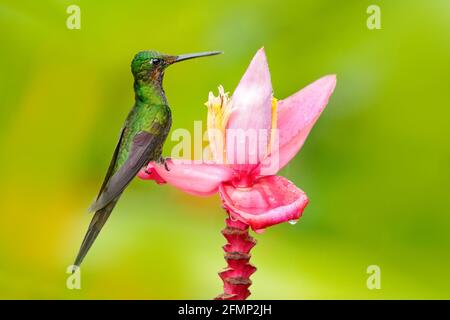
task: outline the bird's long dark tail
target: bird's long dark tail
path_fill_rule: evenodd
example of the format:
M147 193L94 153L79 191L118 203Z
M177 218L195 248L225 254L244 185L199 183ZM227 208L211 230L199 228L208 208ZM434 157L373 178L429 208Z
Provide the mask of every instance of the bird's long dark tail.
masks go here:
M119 198L118 196L116 199L112 201L103 208L95 212L94 216L92 219L82 243L78 254L74 263L75 267L79 267L92 245L109 217L117 202Z

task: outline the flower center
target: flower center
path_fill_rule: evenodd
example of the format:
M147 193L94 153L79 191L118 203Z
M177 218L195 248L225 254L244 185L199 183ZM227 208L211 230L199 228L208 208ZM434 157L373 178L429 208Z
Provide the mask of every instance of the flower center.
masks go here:
M254 180L252 176L246 174L239 177L234 178L231 182L234 187L241 190L249 190L252 188Z
M254 170L250 172L240 171L236 171L235 170L233 179L230 181L233 186L238 189L243 190L250 190L253 186L258 177L257 172L259 172L258 170Z

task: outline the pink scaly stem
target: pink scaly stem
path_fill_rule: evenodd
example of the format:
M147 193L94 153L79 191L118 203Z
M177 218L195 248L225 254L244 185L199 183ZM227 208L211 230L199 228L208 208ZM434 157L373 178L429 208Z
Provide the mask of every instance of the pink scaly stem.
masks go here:
M249 262L251 256L249 253L252 248L256 245L256 240L248 234L248 225L247 225L239 221L233 221L228 217L226 220L226 228L221 231L223 235L227 240L229 242L222 247L225 252L225 259L227 263L227 267L218 274L224 283L224 293L214 298L217 300L245 300L250 294L249 287L252 283L249 278L257 269L251 264Z

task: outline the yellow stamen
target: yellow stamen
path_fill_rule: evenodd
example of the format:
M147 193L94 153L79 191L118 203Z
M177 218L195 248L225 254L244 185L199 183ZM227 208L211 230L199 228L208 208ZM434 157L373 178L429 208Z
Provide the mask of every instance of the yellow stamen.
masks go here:
M271 154L275 141L277 126L277 116L278 100L274 97L272 97L272 120L270 137L270 141L268 147L267 153L268 155Z
M212 155L217 162L221 163L225 163L226 159L225 154L225 130L230 117L233 111L231 99L228 92L225 92L223 87L220 85L218 89L219 93L217 97L211 92L209 94L208 100L205 104L208 109L207 122L209 142L209 147Z

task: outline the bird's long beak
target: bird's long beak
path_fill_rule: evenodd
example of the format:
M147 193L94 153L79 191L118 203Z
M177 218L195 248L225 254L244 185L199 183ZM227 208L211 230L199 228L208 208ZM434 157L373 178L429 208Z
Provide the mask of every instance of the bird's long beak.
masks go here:
M222 53L224 52L218 51L212 51L210 52L203 52L199 53L185 54L176 56L174 61L171 63L174 63L191 59L196 58L210 56L217 55Z

